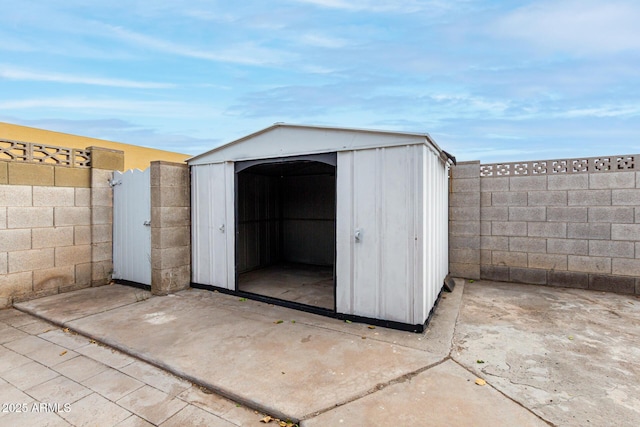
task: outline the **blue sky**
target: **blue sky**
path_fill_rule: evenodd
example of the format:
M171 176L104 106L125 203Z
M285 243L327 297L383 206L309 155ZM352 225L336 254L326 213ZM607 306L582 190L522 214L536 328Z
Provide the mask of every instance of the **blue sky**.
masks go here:
M461 160L504 161L640 153L640 2L636 0L546 0L534 1L462 0L284 0L231 2L208 0L119 1L51 0L0 1L0 121L193 154L197 154L278 122L381 129L431 133L438 144Z

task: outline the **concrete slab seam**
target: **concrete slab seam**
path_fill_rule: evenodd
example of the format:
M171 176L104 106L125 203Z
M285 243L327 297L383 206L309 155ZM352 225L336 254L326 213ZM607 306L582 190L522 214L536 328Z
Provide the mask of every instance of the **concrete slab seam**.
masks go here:
M454 332L451 341L450 350L448 358L459 366L466 371L475 376L478 375L453 357L454 344L460 313L460 309L459 309L462 304L463 295L461 294L460 304L458 304L458 312L456 316L454 327ZM539 419L547 424L552 427L557 427L556 425L543 418L521 403L492 385L488 381L487 383L488 385L502 395L513 402L520 407L532 414ZM487 375L491 375L481 370L482 374ZM463 288L462 294L464 293L465 288Z
M64 322L60 322L50 319L44 317L44 316L40 315L33 310L23 307L14 306L10 307L18 311L32 316L38 319L49 323L58 327L65 328Z
M36 312L35 309L31 309L27 307L15 306L15 304L12 308L53 324L64 328L67 327L67 323L88 318L89 317L100 314L105 313L114 309L124 307L131 305L140 303L151 299L156 296L150 294L149 298L143 300L139 300L113 307L75 318L69 319L62 322L58 322L44 317Z
M452 358L452 356L457 327L460 314L460 307L461 307L465 289L464 285L465 283L465 279L458 279L462 283L457 283L457 287L462 287L462 291L460 293L460 298L457 302L457 311L454 322L453 331L449 344L449 351L447 357Z
M551 427L558 427L558 426L543 418L538 414L533 411L522 403L515 399L510 396L498 388L494 386L487 380L487 385L504 397L511 401L545 423ZM472 375L478 377L479 375L471 369L466 367L465 365L458 361L452 356L451 360L463 369L468 372ZM486 373L482 370L479 371L485 376L494 376L496 375ZM506 378L507 380L512 381L510 379ZM486 382L486 378L481 378L484 379ZM517 384L512 382L513 384Z
M331 406L303 416L299 421L303 421L317 416L358 400L382 390L392 385L402 383L410 380L416 376L428 370L438 366L451 359L448 356L434 363L428 365L385 382L378 384L366 391L353 397L337 403Z
M306 326L334 333L340 333L349 336L353 337L362 338L362 333L351 332L342 330L338 330L328 327L305 322L306 321L297 321L295 322ZM389 344L389 342L384 340L373 337L366 337L367 340L369 340L385 344ZM415 350L414 348L407 345L402 344L398 343L394 343L393 345L399 347ZM410 332L402 331L411 334L415 332Z

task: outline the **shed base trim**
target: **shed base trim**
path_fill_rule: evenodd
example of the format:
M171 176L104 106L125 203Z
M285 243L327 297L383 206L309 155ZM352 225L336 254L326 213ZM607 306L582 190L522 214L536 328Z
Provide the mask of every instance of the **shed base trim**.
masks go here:
M219 292L225 294L236 296L293 309L332 318L383 327L392 329L418 333L424 332L430 321L436 308L440 301L443 290L441 288L435 303L426 320L423 324L411 324L400 322L340 313L327 309L261 295L247 292L232 290L220 287L195 283L191 282L191 287L193 288Z

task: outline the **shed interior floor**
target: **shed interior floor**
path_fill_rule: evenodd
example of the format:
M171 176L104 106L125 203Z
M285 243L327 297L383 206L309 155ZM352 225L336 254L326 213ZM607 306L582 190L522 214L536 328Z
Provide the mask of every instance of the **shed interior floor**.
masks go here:
M334 310L335 305L333 268L329 266L318 266L294 263L279 263L267 267L240 274L238 280L238 290L288 301Z

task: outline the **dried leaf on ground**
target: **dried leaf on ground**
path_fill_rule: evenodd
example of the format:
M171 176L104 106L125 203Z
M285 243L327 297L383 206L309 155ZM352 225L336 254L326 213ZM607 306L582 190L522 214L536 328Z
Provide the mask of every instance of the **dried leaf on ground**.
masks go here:
M272 417L267 415L268 416L266 416L260 420L260 422L265 423L269 423L274 420Z
M65 350L61 352L60 355L61 356L65 355L66 353L67 355L67 351Z
M278 320L273 322L276 324L280 324L283 323L283 320Z
M199 386L200 391L204 393L205 394L213 394L213 392L205 387Z
M475 380L475 384L480 385L478 386L482 386L486 385L486 381L484 379L478 378Z

